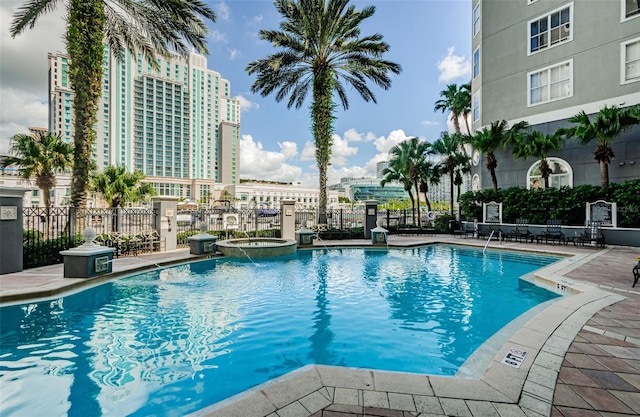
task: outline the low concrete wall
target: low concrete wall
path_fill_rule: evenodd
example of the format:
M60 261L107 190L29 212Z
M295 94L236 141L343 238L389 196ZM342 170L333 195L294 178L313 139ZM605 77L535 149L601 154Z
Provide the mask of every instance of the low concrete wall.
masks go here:
M640 247L640 229L636 228L618 228L602 227L602 233L605 238L605 243L610 245L629 246ZM569 240L583 232L584 227L576 226L563 226L561 230ZM532 224L527 227L536 236L546 230L546 225L534 225ZM512 231L518 225L514 224L504 223L499 225L501 231L506 234ZM479 228L496 227L495 224L478 223Z

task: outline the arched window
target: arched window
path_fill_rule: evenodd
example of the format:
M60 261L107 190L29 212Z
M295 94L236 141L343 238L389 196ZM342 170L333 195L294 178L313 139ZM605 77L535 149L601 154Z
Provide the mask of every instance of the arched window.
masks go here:
M478 174L474 174L472 178L472 191L476 192L480 190L480 178Z
M555 157L551 157L547 158L548 165L552 171L549 177L549 187L554 188L565 186L573 187L573 171L569 163L562 159ZM527 173L527 189L536 188L544 188L544 182L540 173L540 165L541 161L540 160L532 164Z

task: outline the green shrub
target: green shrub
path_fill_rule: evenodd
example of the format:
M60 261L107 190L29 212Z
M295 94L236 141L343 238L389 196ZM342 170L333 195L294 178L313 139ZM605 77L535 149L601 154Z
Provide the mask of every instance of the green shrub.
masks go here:
M573 188L565 187L542 190L530 190L520 187L513 187L495 192L491 189L477 192L468 192L460 196L460 203L464 217L482 219L482 203L494 201L503 203L503 223L515 223L518 218L527 218L531 224L545 224L548 219L560 219L565 225L584 225L586 218L586 203L601 200L611 201L617 203L618 211L618 227L640 227L640 180L632 180L621 183L614 183L605 188L599 186L583 185Z
M436 230L438 232L444 233L448 233L450 230L450 221L454 219L450 214L441 214L436 216L433 222L433 226Z

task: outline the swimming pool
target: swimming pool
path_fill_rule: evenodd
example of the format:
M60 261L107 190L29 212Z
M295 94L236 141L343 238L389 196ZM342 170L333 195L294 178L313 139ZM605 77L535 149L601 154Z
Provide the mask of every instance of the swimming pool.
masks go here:
M1 308L0 415L137 416L169 416L186 414L310 363L446 375L452 375L475 349L503 326L533 306L558 296L518 278L559 258L504 252L487 252L451 246L432 246L398 250L358 249L304 250L283 258L268 258L253 262L243 259L214 259L149 272L119 280L66 297L32 304Z

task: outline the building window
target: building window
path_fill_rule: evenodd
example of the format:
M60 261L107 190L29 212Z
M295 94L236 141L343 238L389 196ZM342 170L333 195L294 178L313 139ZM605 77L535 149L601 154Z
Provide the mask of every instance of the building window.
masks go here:
M547 158L548 165L551 170L551 174L549 176L549 188L559 188L564 186L573 187L573 171L569 163L562 159L554 157ZM544 181L540 173L540 165L541 161L539 160L532 164L527 173L527 189L544 189Z
M541 51L546 48L554 46L563 42L572 40L572 35L571 24L572 20L573 2L571 4L561 9L557 9L549 14L536 19L529 22L529 40L530 45L529 54Z
M477 35L480 29L480 4L479 2L473 10L473 36Z
M622 21L635 17L640 16L640 0L622 0Z
M480 117L480 101L479 92L478 92L473 95L472 104L473 122L479 121Z
M472 178L472 191L475 192L480 191L480 178L478 174L474 174Z
M553 66L547 67L538 71L528 73L528 105L531 106L550 102L570 97L573 95L573 90L572 59Z
M480 49L479 47L474 51L473 56L473 77L474 79L479 75L480 71Z
M640 37L626 42L621 45L621 58L622 62L621 69L621 84L640 81Z

